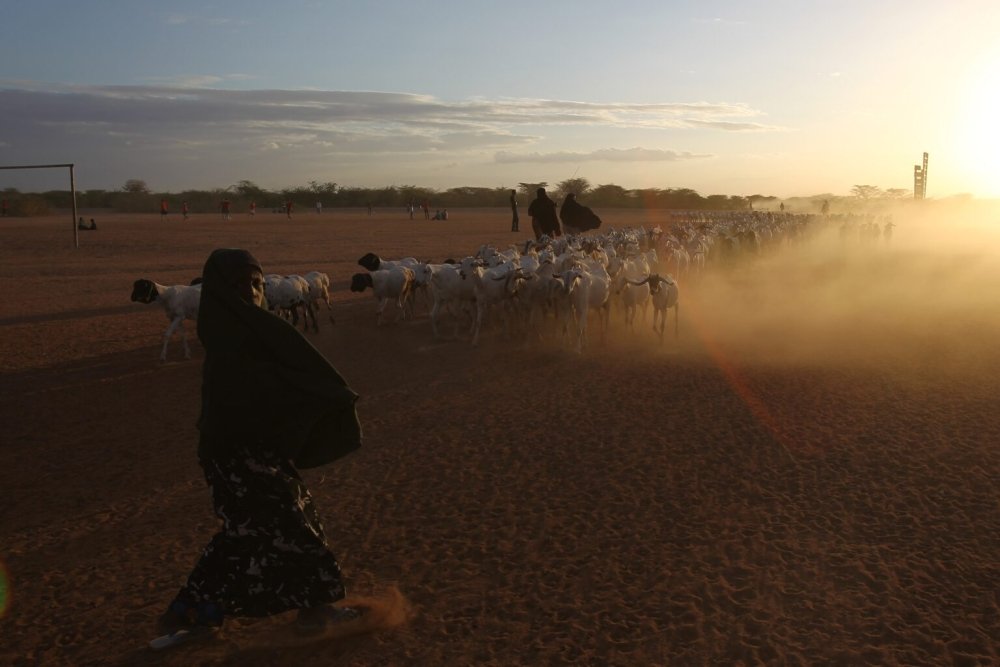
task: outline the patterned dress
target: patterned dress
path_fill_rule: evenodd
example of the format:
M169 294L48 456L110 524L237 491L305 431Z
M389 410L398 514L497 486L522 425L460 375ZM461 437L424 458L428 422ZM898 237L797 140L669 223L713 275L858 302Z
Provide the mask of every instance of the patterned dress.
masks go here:
M243 452L218 460L201 460L202 466L211 490L215 512L223 522L222 528L205 548L179 597L195 602L211 601L221 605L227 615L258 617L335 602L345 597L346 593L338 563L328 548L323 528L309 492L291 463L269 452Z

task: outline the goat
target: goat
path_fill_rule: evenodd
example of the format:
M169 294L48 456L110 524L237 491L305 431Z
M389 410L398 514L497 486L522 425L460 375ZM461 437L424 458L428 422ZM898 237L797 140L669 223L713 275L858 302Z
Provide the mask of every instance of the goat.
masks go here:
M473 282L462 280L460 264L448 263L443 264L427 264L423 265L424 280L425 284L429 284L433 303L430 313L432 331L435 338L439 338L438 320L442 309L456 305L463 309L471 309L475 302L475 294ZM462 262L470 269L479 261L469 257ZM456 316L452 337L456 338L459 323Z
M299 318L299 310L303 310L303 331L306 331L310 316L313 321L314 331L318 329L308 281L301 276L296 275L284 276L273 274L267 274L264 279L264 290L269 310L283 316L291 316L293 326L297 326Z
M308 284L310 301L315 310L313 318L314 330L318 332L318 326L316 322L315 314L319 308L319 303L325 303L328 311L329 319L331 324L335 324L335 320L330 302L330 293L329 295L330 281L329 276L325 273L317 271L312 271L302 276Z
M512 299L526 278L514 259L490 268L478 266L468 269L464 267L460 270L461 278L470 280L474 287L477 311L473 334L472 347L478 346L480 332L487 312L491 306L499 304L504 310L504 321L509 334L511 326L510 313L506 311L510 307Z
M190 350L187 340L187 333L183 325L184 319L197 320L201 294L202 284L165 286L148 279L139 279L134 282L130 301L149 304L158 301L163 307L170 322L164 334L164 341L160 357L161 362L165 362L170 338L176 330L180 330L186 359L191 357Z
M653 321L653 330L658 333L662 345L667 310L673 307L675 314L675 337L679 336L679 289L677 284L671 276L662 277L656 274L651 274L640 282L626 281L632 285L649 285L650 297L654 308ZM659 328L657 328L657 315L660 315Z
M371 287L375 297L379 302L377 313L377 325L381 325L384 310L389 300L394 298L403 320L412 315L412 312L408 312L409 299L415 283L414 271L405 267L397 267L390 269L381 269L368 273L359 273L353 275L350 288L352 292L363 292L366 288Z

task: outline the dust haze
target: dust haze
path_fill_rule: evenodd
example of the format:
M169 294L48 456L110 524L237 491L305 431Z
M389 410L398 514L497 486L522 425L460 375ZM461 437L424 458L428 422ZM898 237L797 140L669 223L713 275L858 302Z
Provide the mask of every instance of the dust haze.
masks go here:
M996 207L933 204L926 210L911 213L903 209L891 213L895 226L891 240L842 239L837 219L815 230L806 241L765 251L758 257L689 277L682 285L682 326L711 350L743 359L795 365L889 365L906 368L928 368L942 372L973 372L998 360L996 341L1000 340L1000 250L1000 216Z

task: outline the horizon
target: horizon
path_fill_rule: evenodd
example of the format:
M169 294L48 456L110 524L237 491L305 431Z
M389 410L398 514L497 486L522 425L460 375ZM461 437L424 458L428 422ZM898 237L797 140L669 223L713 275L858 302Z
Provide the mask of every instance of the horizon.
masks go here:
M364 188L410 185L441 191L457 187L515 188L519 182L557 182L584 176L593 186L615 184L630 189L692 189L703 195L810 197L822 192L845 197L856 184L913 191L913 167L929 152L927 198L1000 198L1000 182L992 174L993 155L1000 153L1000 129L991 118L1000 74L1000 47L983 48L1000 29L1000 12L984 0L952 5L894 0L878 3L821 1L805 9L782 2L753 7L733 0L667 7L651 2L549 4L542 7L518 0L499 13L485 5L436 4L418 9L397 0L371 5L300 0L278 8L263 2L157 5L112 3L97 9L60 0L13 4L6 13L7 26L45 26L45 30L15 29L0 45L5 72L0 82L0 165L75 163L78 190L117 190L129 179L141 179L155 192L222 189L247 179L270 191L312 181ZM64 188L65 174L0 171L0 188L40 191Z

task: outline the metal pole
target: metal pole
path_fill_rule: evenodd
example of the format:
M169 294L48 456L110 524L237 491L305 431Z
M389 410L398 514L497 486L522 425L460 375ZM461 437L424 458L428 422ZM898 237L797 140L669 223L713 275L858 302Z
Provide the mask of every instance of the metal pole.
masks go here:
M75 182L74 164L69 165L72 199L72 216L74 235L74 243L76 248L79 248L79 231L77 221L77 206Z

